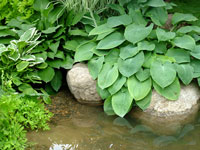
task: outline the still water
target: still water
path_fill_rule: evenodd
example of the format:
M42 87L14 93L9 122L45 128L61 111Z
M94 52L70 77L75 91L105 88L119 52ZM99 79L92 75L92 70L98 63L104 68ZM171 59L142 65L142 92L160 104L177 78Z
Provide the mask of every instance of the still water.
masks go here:
M131 118L128 115L126 118L122 118L114 116L108 116L102 111L102 106L94 107L82 105L75 101L72 96L64 92L62 92L53 98L53 104L50 109L55 115L50 124L51 130L49 131L28 132L27 138L32 142L37 143L34 147L30 148L33 150L200 150L200 112L195 121L190 124L183 125L181 129L176 134L170 135L158 135L151 131L151 128L147 126L142 124L136 120Z

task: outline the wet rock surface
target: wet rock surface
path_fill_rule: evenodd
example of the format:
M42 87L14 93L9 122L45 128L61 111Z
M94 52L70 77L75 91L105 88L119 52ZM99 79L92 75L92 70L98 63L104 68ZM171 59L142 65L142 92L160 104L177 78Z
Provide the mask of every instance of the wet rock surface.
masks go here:
M130 114L132 117L137 119L141 121L141 123L146 125L152 128L154 133L168 135L174 134L185 124L190 123L194 121L197 115L199 109L199 105L198 101L200 97L200 93L198 88L196 84L193 83L189 85L181 87L181 92L178 100L174 101L170 101L161 96L157 93L154 91L152 96L152 100L150 106L144 111L142 111L138 109L136 109L130 112Z
M102 104L102 101L100 97L96 91L96 81L92 79L92 78L89 72L87 65L82 63L78 63L73 66L73 67L67 74L67 80L68 86L71 92L74 96L80 103L93 105L97 105Z

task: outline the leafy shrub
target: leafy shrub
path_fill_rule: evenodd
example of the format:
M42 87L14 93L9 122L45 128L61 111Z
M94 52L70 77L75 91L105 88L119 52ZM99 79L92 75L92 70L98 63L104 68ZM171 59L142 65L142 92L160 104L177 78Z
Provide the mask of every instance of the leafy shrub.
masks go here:
M33 16L34 11L32 5L33 7L34 0L1 0L0 7L0 20L1 22L4 18L7 21L11 20L12 18L21 17L22 19L26 19L30 17L32 14Z
M20 95L16 95L14 94L10 95L4 94L0 99L0 149L3 150L20 150L24 149L28 146L26 136L26 130L23 128L40 129L48 130L49 128L47 123L52 115L50 112L45 109L44 104L42 104L40 100L39 100L35 97L21 97Z
M75 52L75 62L88 61L88 65L90 73L94 79L97 79L97 89L102 99L106 99L104 105L105 112L110 115L116 114L122 117L130 111L133 105L137 105L143 110L147 108L151 102L152 88L153 88L161 95L170 100L177 100L180 93L180 84L179 79L183 84L188 85L195 77L200 81L199 59L200 47L199 43L200 39L200 26L194 26L190 23L197 20L197 18L190 14L174 13L172 19L172 23L173 27L169 29L165 29L164 26L168 18L168 9L172 9L173 3L165 3L164 1L146 0L143 1L139 0L137 2L129 0L125 1L120 0L119 5L115 4L113 8L120 14L117 16L110 17L105 21L100 21L97 27L93 28L93 23L89 23L85 24L86 21L82 19L81 22L90 27L84 28L86 29L91 28L85 31L89 33L89 40L79 45L76 43L76 39L70 41Z

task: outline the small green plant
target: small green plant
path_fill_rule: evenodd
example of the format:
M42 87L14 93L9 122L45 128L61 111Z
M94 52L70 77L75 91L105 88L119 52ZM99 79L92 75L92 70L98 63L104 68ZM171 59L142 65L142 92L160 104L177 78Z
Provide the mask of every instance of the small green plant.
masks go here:
M33 6L34 0L1 0L0 7L0 22L5 23L4 21L1 21L5 19L6 22L12 19L17 17L21 17L22 19L26 19L30 18L33 14L34 13Z
M172 19L172 23L173 27L166 30L164 26L168 18L168 10L172 8L173 3L167 3L162 0L158 1L152 0L137 1L127 0L125 1L119 0L119 5L114 4L112 8L118 11L119 15L107 18L107 20L102 21L97 24L98 26L94 28L93 23L87 23L87 26L90 26L90 30L86 30L89 34L89 40L77 46L77 44L72 44L76 53L74 57L76 62L88 61L88 65L90 73L94 79L97 79L97 90L103 100L105 98L104 107L105 112L110 115L116 114L122 117L130 111L133 105L137 105L144 110L150 105L153 88L161 95L169 100L177 100L180 93L180 81L187 86L196 77L200 82L200 73L199 69L200 63L199 59L200 47L199 43L200 39L200 26L194 26L190 23L197 21L197 18L191 14L174 13ZM85 20L80 21L85 25ZM70 43L76 43L74 39Z
M50 119L52 115L49 111L45 109L44 104L42 104L40 100L39 100L35 97L23 97L20 95L13 94L9 95L1 93L0 104L0 135L0 149L3 150L22 150L26 148L28 146L26 136L26 130L24 129L29 129L33 130L38 129L48 130L49 128L47 123Z

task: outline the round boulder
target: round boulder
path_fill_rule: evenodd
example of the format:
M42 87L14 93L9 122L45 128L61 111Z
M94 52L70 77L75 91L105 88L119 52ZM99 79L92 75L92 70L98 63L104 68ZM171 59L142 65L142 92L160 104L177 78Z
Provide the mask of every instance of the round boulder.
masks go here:
M183 125L192 122L196 117L199 107L198 101L200 97L200 93L198 88L196 84L192 83L189 85L185 86L181 85L181 90L179 98L175 101L171 101L166 99L160 95L154 90L152 96L151 104L150 105L145 111L141 111L140 109L133 109L130 113L131 116L139 120L144 124L147 125L152 128L153 131L159 134L163 134L168 135L174 134L179 131Z
M67 76L67 80L68 86L71 92L77 100L79 102L83 104L97 105L102 104L102 101L96 90L96 81L92 79L92 78L89 72L87 65L82 63L78 63L74 65L71 70L68 71Z

